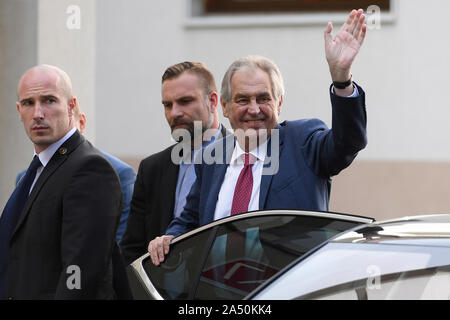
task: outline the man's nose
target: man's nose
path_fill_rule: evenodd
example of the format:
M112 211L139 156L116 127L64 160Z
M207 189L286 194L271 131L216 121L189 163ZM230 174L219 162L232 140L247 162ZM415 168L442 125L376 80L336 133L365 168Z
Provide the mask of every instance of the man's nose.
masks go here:
M248 107L247 111L249 114L256 115L260 113L260 107L256 100L257 99L251 99L251 100Z
M173 104L172 108L170 113L172 118L177 118L182 117L184 113L183 112L182 108L177 104Z
M43 109L41 104L39 103L41 102L36 102L34 106L34 110L33 117L35 119L43 119L44 117Z

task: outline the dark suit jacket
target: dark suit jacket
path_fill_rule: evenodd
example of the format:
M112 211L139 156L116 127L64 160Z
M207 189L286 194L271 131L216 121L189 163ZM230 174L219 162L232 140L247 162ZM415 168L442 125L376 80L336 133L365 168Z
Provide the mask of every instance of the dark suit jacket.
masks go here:
M129 215L130 207L130 202L132 197L134 185L136 178L136 174L133 168L124 162L117 158L103 151L99 150L106 158L111 164L115 170L119 177L120 183L122 188L123 200L123 205L122 212L116 234L117 242L120 242L126 229L127 221ZM18 184L21 178L26 172L26 169L17 175L16 180L16 185Z
M120 244L126 263L129 264L142 255L146 253L149 242L156 237L164 234L173 217L176 187L177 183L179 169L179 165L172 162L171 155L172 149L177 145L172 145L171 147L150 156L141 161L138 172L134 188L133 196L131 202L131 208L126 231ZM228 133L222 124L221 136L225 136Z
M358 87L360 96L356 98L343 98L331 93L332 111L332 130L328 129L322 121L315 119L292 121L285 121L277 126L279 134L279 156L272 156L270 166L278 167L278 173L270 175L263 175L261 180L259 204L259 209L300 209L328 211L329 199L331 188L331 176L336 175L353 161L359 151L366 146L366 126L365 95L363 89ZM188 196L184 210L179 217L173 220L167 230L165 234L177 236L214 220L214 215L219 194L232 154L235 142L233 135L228 137L209 146L204 150L217 148L217 144L222 144L223 152L223 164L214 163L210 165L204 164L196 165L196 172L197 178ZM273 137L268 142L268 156L271 156Z
M53 156L39 177L30 195L11 238L9 252L7 275L7 297L15 299L107 299L114 298L112 252L118 252L115 240L115 234L121 210L122 200L120 184L116 173L108 161L87 141L76 131L59 149ZM82 288L71 289L78 279Z

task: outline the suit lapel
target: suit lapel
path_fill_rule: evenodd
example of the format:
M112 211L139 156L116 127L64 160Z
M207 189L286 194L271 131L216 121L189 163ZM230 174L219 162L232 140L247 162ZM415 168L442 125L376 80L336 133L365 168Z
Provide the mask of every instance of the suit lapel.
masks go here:
M163 185L166 185L166 191L168 192L163 192L167 197L165 201L162 201L162 212L167 212L167 214L163 214L161 224L166 229L170 222L173 218L175 199L176 187L178 179L179 169L179 164L174 164L171 158L171 153L174 146L172 148L168 149L166 162L167 166L164 171L164 181L162 181ZM152 192L158 192L156 189Z
M267 150L265 162L263 169L263 174L261 178L260 192L259 205L259 210L264 210L267 198L268 192L274 177L277 172L278 172L280 163L280 159L284 143L284 132L279 124L278 124L276 128L278 130L278 140L275 134L272 135L267 144ZM277 140L279 141L278 144L278 153L276 149L277 146Z
M69 139L64 142L61 146L55 153L50 160L43 170L41 174L35 184L32 191L29 196L23 210L12 236L14 236L14 233L18 230L28 214L30 210L32 205L37 197L39 193L49 178L56 170L67 158L74 149L85 140L77 130Z
M213 171L210 179L211 183L204 209L206 213L209 217L210 221L214 220L214 215L217 203L220 190L225 177L225 175L233 153L235 142L234 135L229 135L225 138L220 140L223 144L223 164L215 163L212 165ZM199 207L200 211L203 209Z
M222 124L221 125L221 136L218 138L225 138L227 136L232 134L232 132L228 131L226 127Z

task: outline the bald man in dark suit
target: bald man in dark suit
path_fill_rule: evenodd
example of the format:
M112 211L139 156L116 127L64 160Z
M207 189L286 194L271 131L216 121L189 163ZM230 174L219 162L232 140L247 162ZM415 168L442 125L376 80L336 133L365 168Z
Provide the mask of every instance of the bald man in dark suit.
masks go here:
M56 67L41 64L28 70L19 81L17 109L26 132L33 144L35 156L32 165L16 188L3 211L0 221L0 297L10 299L112 299L117 297L113 281L113 253L118 251L115 235L122 205L121 187L116 173L108 161L79 133L74 124L73 111L77 101L73 95L70 79L65 72ZM21 193L25 195L24 204L19 202ZM32 185L24 190L26 182Z

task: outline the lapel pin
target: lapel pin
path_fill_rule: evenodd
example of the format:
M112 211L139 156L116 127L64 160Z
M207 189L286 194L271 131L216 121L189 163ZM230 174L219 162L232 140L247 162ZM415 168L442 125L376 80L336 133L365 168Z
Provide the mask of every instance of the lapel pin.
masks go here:
M62 146L59 150L59 152L62 156L63 155L67 153L67 148L63 147Z

